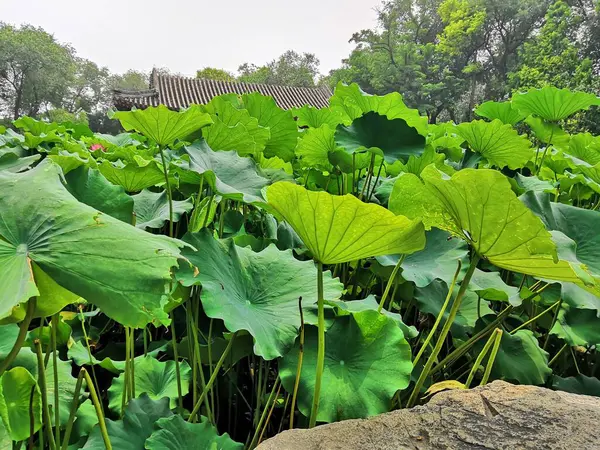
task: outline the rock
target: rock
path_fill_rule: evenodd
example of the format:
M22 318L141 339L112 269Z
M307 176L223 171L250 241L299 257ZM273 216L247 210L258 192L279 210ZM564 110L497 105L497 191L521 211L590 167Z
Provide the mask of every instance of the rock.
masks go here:
M501 381L496 381L485 386L469 390L444 391L434 396L426 405L397 411L366 419L351 420L320 426L311 430L297 429L283 432L259 445L258 450L348 450L461 449L546 449L567 450L600 449L600 434L596 431L600 420L600 398L590 397L545 389L540 387L514 385Z

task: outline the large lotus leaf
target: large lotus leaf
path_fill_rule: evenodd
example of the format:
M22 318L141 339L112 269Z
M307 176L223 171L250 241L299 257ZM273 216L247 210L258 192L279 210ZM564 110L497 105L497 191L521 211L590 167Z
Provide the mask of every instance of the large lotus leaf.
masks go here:
M28 116L23 116L13 122L15 127L30 133L35 136L40 136L43 134L47 134L53 131L60 133L64 133L66 130L66 128L60 124L53 122L40 121Z
M563 304L558 314L556 322L550 332L565 340L571 346L591 346L600 344L600 327L598 326L599 318L598 310L574 308L567 304Z
M0 362L4 361L8 354L10 353L19 333L19 327L14 324L8 324L6 325L0 326ZM34 352L29 347L24 346L19 352L9 368L18 367L23 367L33 374L37 374L37 358Z
M547 121L556 121L564 119L581 110L586 110L591 106L600 104L600 99L595 95L582 92L574 92L567 89L559 89L553 86L546 86L540 89L531 89L525 93L520 93L513 95L512 100L513 106L523 114L528 115L535 115Z
M127 223L131 223L133 215L133 199L127 195L123 187L114 185L110 182L97 170L82 166L69 172L65 177L67 183L66 188L76 199L102 212Z
M146 140L146 138L138 134L134 133L121 133L114 135L99 133L95 133L94 139L103 141L111 145L116 147L137 146ZM85 142L93 142L87 140Z
M593 377L589 377L582 374L579 374L573 377L563 378L556 375L553 376L552 381L552 389L583 395L586 395L600 397L600 379Z
M337 317L325 335L325 364L322 379L320 402L317 421L330 422L348 419L369 417L389 411L390 401L397 391L404 389L408 386L412 369L411 350L401 330L393 319L373 311L365 311ZM305 338L303 362L298 393L298 408L305 416L309 415L314 393L315 378L317 359L317 327L307 326L305 332ZM298 359L298 343L280 362L280 375L283 386L289 393L293 391L296 375Z
M413 174L404 174L397 180L390 198L390 210L413 219L422 219L427 227L434 226L448 231L464 239L482 256L498 267L547 279L572 282L589 289L594 289L594 280L581 264L558 259L555 243L541 220L516 197L506 177L498 171L485 169L464 169L449 177L429 165L421 174L424 184Z
M436 279L444 280L449 284L457 268L458 260L462 260L467 256L468 252L467 244L463 240L455 238L445 231L438 229L432 229L426 233L426 245L423 250L407 256L402 263L402 277L407 280L414 282L417 287L424 287L428 285ZM394 266L398 263L399 255L388 255L386 256L377 257L377 261L384 266Z
M526 116L513 107L512 102L505 102L487 101L478 106L474 111L478 116L486 118L490 120L498 119L505 124L514 125L523 120Z
M34 279L39 292L36 303L34 313L34 317L49 317L61 311L65 306L76 303L80 301L80 297L67 290L58 284L35 263L31 262L31 268ZM24 315L26 306L20 305L17 309Z
M40 390L33 376L24 367L16 367L4 373L0 379L0 415L8 433L11 439L15 441L21 441L26 439L30 436L31 432L30 426L31 416L33 417L33 431L36 432L41 426L41 397ZM33 409L30 413L30 403L33 399Z
M346 314L359 312L367 310L378 311L379 304L374 295L368 295L365 299L357 300L339 300L327 301L328 305L336 306L338 309L338 314ZM380 312L395 320L407 339L415 338L418 334L417 329L413 326L408 326L404 323L400 314L391 312L385 309Z
M458 336L464 336L468 330L474 327L479 317L483 317L488 314L494 314L487 302L479 300L477 294L472 291L468 290L463 298L455 320L453 326L454 333ZM424 288L415 288L414 296L419 311L437 317L445 301L449 290L448 285L445 281L440 280L436 280ZM450 309L448 306L444 314L444 321L448 318ZM459 288L453 290L452 298L455 299ZM479 316L477 308L479 302Z
M531 142L524 136L518 134L511 125L505 124L496 119L491 122L487 122L482 120L476 120L469 123L462 123L456 127L456 133L466 140L471 150L481 154L490 164L502 168L507 166L511 169L517 169L525 166L534 154L531 148Z
M170 407L175 408L178 395L176 368L176 362L172 360L162 362L151 356L147 356L143 358L136 358L134 363L135 381L135 387L136 395L146 394L153 400L159 400L165 397L170 398ZM125 385L125 374L123 373L113 380L111 386L108 390L109 408L114 412L121 412L122 397ZM179 364L179 368L181 383L181 393L185 396L189 391L189 385L191 377L191 370L187 362L181 361Z
M223 319L229 331L247 330L255 339L254 352L268 360L282 356L294 343L300 324L298 298L302 297L303 306L309 307L317 301L317 271L312 261L301 262L294 258L291 250L279 251L273 244L258 254L247 248L237 247L232 240L216 241L208 230L184 236L184 240L194 246L199 251L186 251L185 255L198 269L198 274L194 277L194 271L187 268L178 272L177 276L184 285L202 284L201 302L207 317ZM333 301L341 296L343 287L337 279L326 276L324 280L324 297Z
M386 172L390 175L395 176L402 172L407 173L412 173L418 175L429 165L433 164L440 170L450 175L456 171L452 167L445 164L445 155L442 153L438 153L429 145L422 154L418 156L412 155L409 157L407 163L405 164L399 161L391 165L386 165Z
M242 99L244 106L252 117L258 119L258 123L261 127L268 128L270 132L270 138L266 143L264 154L267 157L277 156L285 161L291 161L294 157L294 150L298 135L297 125L291 112L278 107L273 98L259 93L243 94Z
M0 420L0 449L5 450L10 450L13 448L13 444L8 432L2 420Z
M326 124L320 127L306 130L301 134L295 151L303 167L312 168L324 171L330 171L332 164L329 159L329 154L335 152L337 148L334 137L335 129Z
M0 155L0 171L6 170L12 172L20 172L29 168L41 158L40 154L22 157L12 152L8 152Z
M76 413L76 417L73 432L75 436L83 437L84 436L87 438L92 431L94 427L98 422L97 413L90 399L88 397L84 402L80 403Z
M600 138L599 138L588 133L579 133L581 134L572 135L567 148L564 148L564 151L578 159L582 160L591 165L594 165L600 163Z
M268 180L257 173L256 166L252 159L240 156L234 151L213 151L203 139L185 147L187 161L183 159L175 164L179 167L182 182L199 183L201 176L208 182L213 190L225 197L249 203L254 202L264 202L261 190L269 184Z
M167 317L162 308L167 299L165 294L170 280L170 268L176 265L182 243L162 236L151 235L100 212L76 200L60 182L60 169L53 163L44 161L40 166L22 174L0 173L0 189L4 194L0 199L0 295L2 299L2 318L9 314L13 307L39 294L32 277L30 262L35 262L44 272L65 289L99 306L105 314L124 325L140 328L151 321L165 321Z
M119 111L112 114L111 118L119 120L124 129L128 131L134 130L142 134L156 143L161 146L166 146L184 138L203 127L212 123L212 119L209 114L203 112L199 107L195 105L185 110L179 112L173 111L162 104L157 107L149 107L143 110Z
M411 126L403 119L399 118L391 120L386 117L375 112L369 112L354 120L348 127L342 124L336 128L334 139L336 146L340 147L350 154L359 152L370 151L383 156L387 162L392 163L398 160L406 161L411 155L419 155L423 153L425 146L425 137L420 134L417 129Z
M130 162L123 164L119 162L114 163L104 160L97 166L104 177L112 183L123 187L128 192L137 192L164 182L165 181L164 174L162 170L154 160L145 165L140 165L136 162Z
M218 430L203 416L200 423L189 423L185 421L178 414L170 417L159 419L156 423L157 430L147 439L145 447L148 450L234 450L244 448L243 444L233 441L226 432L219 437Z
M503 301L507 301L516 306L521 305L521 299L519 296L519 289L516 287L507 285L502 279L499 272L487 272L477 269L475 269L469 285L469 289L474 291L482 298L488 300Z
M144 229L149 228L161 228L169 219L169 204L167 192L156 193L144 189L142 192L132 197L135 203L134 210L136 217L136 227ZM173 221L178 222L182 215L191 211L194 205L191 199L180 201L173 201Z
M517 382L521 384L540 385L544 384L552 371L548 366L548 353L541 349L536 338L533 333L529 330L522 329L513 334L505 332L503 333L498 352L491 371L491 379L500 379L512 382ZM480 352L485 342L480 340L475 347L475 355Z
M415 128L421 136L427 136L428 130L427 118L419 114L418 110L409 108L404 103L400 94L396 92L382 96L370 95L361 90L359 86L355 83L349 85L345 85L340 82L336 87L334 95L330 98L331 109L349 117L350 122L366 113L373 112L386 116L389 120L402 119L411 127Z
M319 262L329 264L352 261L369 257L390 254L409 254L423 249L425 245L425 235L421 221L412 221L404 217L395 215L383 207L362 202L352 195L334 196L328 193L309 191L300 186L284 182L278 182L269 187L267 191L269 204L291 225Z
M72 366L70 361L65 361L58 359L57 364L59 403L60 424L63 426L68 422L73 399L75 394L77 381L72 375ZM51 409L51 415L54 424L55 393L54 362L51 356L46 367L46 380L48 403Z
M535 192L554 192L557 190L552 183L548 181L543 180L536 176L527 177L517 173L515 179L515 180L522 192L534 191Z
M251 116L247 110L236 108L232 103L217 97L211 101L215 110L212 116L214 124L204 129L201 133L213 150L234 150L242 156L249 155L258 155L263 151L267 142L271 136L269 129L259 125L257 118Z
M339 111L328 108L320 108L322 109L315 108L309 105L306 105L300 108L292 108L292 113L297 119L297 123L298 127L318 128L325 124L334 130L338 124L349 121L349 118Z
M562 232L576 243L576 258L583 263L596 275L600 275L600 213L569 205L550 201L550 195L542 193L529 192L520 197L523 203L535 214L540 218L548 230L554 230Z
M132 399L127 406L122 420L116 421L106 419L106 426L111 444L113 449L144 450L146 440L150 437L154 430L154 425L159 419L171 417L173 414L169 407L169 399L165 398L157 400L152 400L147 394L143 394L138 398ZM106 450L99 426L95 426L90 435L88 440L83 448L85 450Z

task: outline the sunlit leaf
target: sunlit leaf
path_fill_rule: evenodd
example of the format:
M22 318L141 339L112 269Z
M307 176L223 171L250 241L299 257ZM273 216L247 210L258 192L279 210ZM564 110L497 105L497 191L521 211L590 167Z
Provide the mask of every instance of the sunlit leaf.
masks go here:
M16 367L4 373L0 379L0 415L8 433L11 439L15 441L21 441L27 439L31 433L30 425L31 417L33 417L33 431L36 432L41 426L41 397L40 390L33 376L24 367ZM33 410L30 414L30 402L33 397Z
M523 120L526 116L513 107L512 102L505 102L487 101L478 106L474 111L478 116L486 118L492 121L496 118L505 124L514 125Z
M586 110L591 106L600 104L600 101L596 95L580 92L571 91L567 89L559 89L553 86L546 86L540 89L532 89L524 93L518 93L512 96L512 105L524 115L535 115L547 121L556 121L564 119L581 110Z

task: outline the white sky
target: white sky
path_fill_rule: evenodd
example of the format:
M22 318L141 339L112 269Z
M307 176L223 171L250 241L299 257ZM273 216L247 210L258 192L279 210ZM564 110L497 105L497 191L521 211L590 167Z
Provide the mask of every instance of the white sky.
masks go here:
M381 0L219 0L0 0L0 21L15 24L29 23L43 28L54 35L60 42L72 44L79 56L89 59L118 73L131 69L149 71L154 65L192 76L198 68L209 66L235 71L242 62L263 64L289 49L316 54L321 62L321 73L326 74L330 69L337 68L353 47L348 41L354 32L375 26L376 15L374 9Z

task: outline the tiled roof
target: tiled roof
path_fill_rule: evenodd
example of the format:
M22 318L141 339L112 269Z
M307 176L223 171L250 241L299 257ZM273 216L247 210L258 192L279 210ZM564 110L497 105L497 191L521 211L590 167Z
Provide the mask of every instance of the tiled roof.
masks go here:
M192 104L206 104L215 96L232 93L241 94L256 92L273 97L278 106L284 109L309 105L318 108L323 108L329 106L329 99L333 93L326 87L308 88L248 83L219 81L158 74L153 71L149 89L137 91L114 89L113 102L116 108L122 110L129 109L133 107L142 108L163 104L172 109L186 108Z

